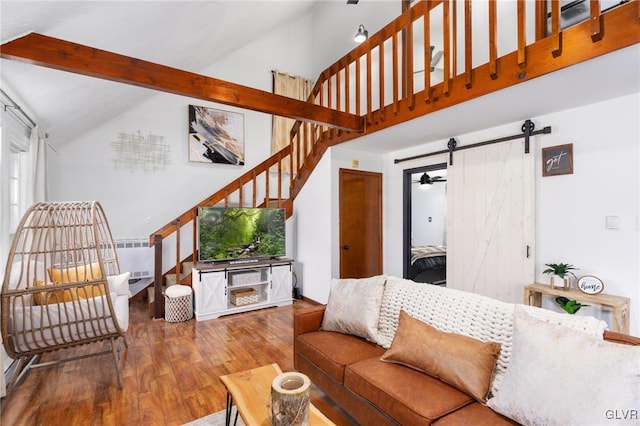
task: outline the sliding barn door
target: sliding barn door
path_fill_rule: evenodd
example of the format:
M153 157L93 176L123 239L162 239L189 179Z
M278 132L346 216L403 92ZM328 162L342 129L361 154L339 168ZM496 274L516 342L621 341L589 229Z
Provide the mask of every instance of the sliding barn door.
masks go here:
M447 287L459 289L492 297L503 301L522 303L524 285L534 282L534 228L535 224L534 153L524 154L523 140L517 140L454 152L453 165L448 166L447 187L447 246Z

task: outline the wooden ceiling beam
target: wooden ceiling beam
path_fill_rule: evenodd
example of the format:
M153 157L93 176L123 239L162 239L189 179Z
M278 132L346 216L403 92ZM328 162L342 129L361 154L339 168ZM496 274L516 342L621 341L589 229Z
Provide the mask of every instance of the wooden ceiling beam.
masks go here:
M0 45L0 58L14 60L74 73L118 82L237 107L314 123L347 131L360 133L364 131L364 119L359 116L241 85L102 50L35 33L31 33L19 38Z

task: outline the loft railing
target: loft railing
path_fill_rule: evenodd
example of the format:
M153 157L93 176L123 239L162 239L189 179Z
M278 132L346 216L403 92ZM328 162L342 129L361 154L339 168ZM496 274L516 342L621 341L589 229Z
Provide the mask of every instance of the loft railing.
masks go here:
M419 2L322 72L318 79L307 102L366 117L365 135L478 97L640 42L640 1L628 2L602 12L597 0L582 0L590 6L584 21L565 29L561 28L561 6L559 0L529 2L522 0L502 2L496 0L476 1L429 0ZM293 201L328 147L359 137L364 134L348 132L297 120L291 130L289 147L259 165L151 235L150 240L156 251L155 283L162 283L162 241L176 233L176 267L178 277L180 270L180 229L194 222L198 206L224 202L226 206L233 200L243 206L247 205L246 186L250 187L252 207L257 205L257 193L271 193L267 171L277 165L277 203L291 210ZM161 305L154 307L156 318L162 315ZM284 162L288 162L290 173L282 173ZM431 59L440 50L442 54L437 63ZM156 285L156 300L160 300L160 285ZM193 254L197 253L193 228Z
M585 0L578 2L581 7L589 6L582 22L563 29L561 25L562 8L558 0L532 2L521 0L507 2L494 0L470 1L429 0L419 2L322 72L314 87L308 102L365 117L365 135L496 91L640 42L640 1L627 2L601 12L598 0ZM297 121L290 132L293 155L305 165L295 176L291 194L295 197L326 148L362 136L360 133L347 132ZM432 56L440 56L437 52L443 52L437 63L431 63Z

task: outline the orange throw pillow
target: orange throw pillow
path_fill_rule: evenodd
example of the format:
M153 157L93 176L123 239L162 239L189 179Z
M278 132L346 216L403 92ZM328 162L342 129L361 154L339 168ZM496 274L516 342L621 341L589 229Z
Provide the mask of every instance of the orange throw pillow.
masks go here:
M46 283L40 279L35 282L36 287L54 286L59 284L63 284L99 280L102 278L102 272L98 261L64 269L47 268L47 271L52 282ZM63 290L48 290L48 292L34 293L34 303L38 305L63 303L75 300L91 298L104 295L106 283L96 283Z
M43 287L43 292L34 293L33 298L35 305L42 305L51 304L62 303L74 300L74 297L71 291L67 290L54 290L50 287L55 287L57 283L52 283L50 282L46 283L42 280L34 280L35 287ZM45 287L49 287L49 289L44 288Z
M99 262L96 261L89 264L78 265L74 267L70 267L65 269L59 269L49 268L47 269L50 279L55 283L66 283L88 281L97 280L102 278L102 273Z
M395 336L391 346L380 359L383 361L397 363L418 370L435 377L474 397L478 401L484 403L489 392L493 373L501 347L500 343L490 342L484 342L470 337L452 333L442 332L427 324L410 316L405 311L400 311L399 322Z

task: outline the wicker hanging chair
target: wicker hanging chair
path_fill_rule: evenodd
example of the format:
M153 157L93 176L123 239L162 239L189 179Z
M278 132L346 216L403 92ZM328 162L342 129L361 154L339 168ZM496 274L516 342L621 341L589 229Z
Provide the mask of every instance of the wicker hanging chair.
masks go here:
M129 321L128 298L128 274L120 274L116 252L110 229L102 208L98 202L45 202L35 204L27 210L17 228L10 250L1 291L1 327L3 343L7 354L18 362L8 387L15 386L30 369L98 355L113 354L118 385L122 387L119 364L122 353L122 344L127 345L125 335ZM104 341L111 343L108 348L101 344L96 352L40 363L41 354Z

